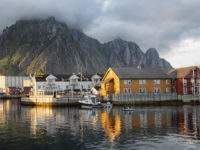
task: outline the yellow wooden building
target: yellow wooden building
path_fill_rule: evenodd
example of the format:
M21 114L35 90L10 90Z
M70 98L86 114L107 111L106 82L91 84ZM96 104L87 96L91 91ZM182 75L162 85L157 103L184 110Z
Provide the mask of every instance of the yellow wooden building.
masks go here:
M109 94L122 94L147 93L171 93L172 91L171 87L172 79L170 76L161 69L155 68L138 69L138 68L125 67L123 68L109 68L105 75L104 76L101 83L101 96L105 96Z

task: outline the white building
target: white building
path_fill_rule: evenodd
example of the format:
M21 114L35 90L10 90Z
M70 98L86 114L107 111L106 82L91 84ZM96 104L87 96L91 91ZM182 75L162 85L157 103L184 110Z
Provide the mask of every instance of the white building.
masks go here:
M69 91L67 92L74 91L91 91L92 88L97 85L101 85L100 84L101 77L99 75L95 75L89 76L87 77L74 74L70 75L55 75L49 74L51 75L45 75L45 74L37 76L37 74L32 78L33 92L36 95L47 94L51 94L55 92L62 91Z
M0 93L6 93L6 89L12 87L17 88L21 88L22 90L23 86L23 81L26 80L30 80L32 79L28 76L0 76Z

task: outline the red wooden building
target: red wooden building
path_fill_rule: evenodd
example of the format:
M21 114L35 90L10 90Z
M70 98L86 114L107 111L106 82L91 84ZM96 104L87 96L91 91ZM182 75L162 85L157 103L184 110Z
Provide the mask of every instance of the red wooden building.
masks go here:
M188 67L173 69L168 72L169 74L170 75L174 77L174 83L173 85L175 90L177 94L182 95L199 95L200 93L200 68L199 68L196 66L191 66L193 67Z

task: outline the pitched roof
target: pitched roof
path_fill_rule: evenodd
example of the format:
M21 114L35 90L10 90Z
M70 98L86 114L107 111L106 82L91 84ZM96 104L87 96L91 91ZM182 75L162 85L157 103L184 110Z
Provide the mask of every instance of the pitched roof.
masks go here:
M112 69L115 73L120 79L166 79L173 78L171 77L166 73L165 72L165 71L159 68L150 68L140 69L129 67L125 67L121 68L112 68Z
M169 71L168 74L170 75L175 74L176 76L176 78L183 78L192 70L198 67L196 66L192 66L190 67L176 68Z
M78 79L80 82L81 78L80 80L81 75L79 74L45 74L43 75L34 77L36 78L36 82L37 81L45 82L47 77L50 75L52 75L56 77L57 78L56 81L69 81L71 76L75 75L80 78ZM91 81L91 77L95 75L93 74L89 75L82 75L82 81Z

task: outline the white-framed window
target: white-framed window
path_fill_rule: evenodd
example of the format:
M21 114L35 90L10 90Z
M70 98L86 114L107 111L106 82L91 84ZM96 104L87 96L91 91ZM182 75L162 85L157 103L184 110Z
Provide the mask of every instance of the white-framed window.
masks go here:
M154 84L160 84L160 80L154 80Z
M146 84L146 80L139 80L139 84Z
M168 88L166 88L166 93L169 93L170 91L170 89Z
M161 92L160 88L154 88L154 93L161 93Z
M78 81L78 79L70 79L70 82L73 83L77 83Z
M140 88L139 91L139 93L146 93L146 88Z
M166 84L170 84L170 80L168 78L166 81Z
M187 89L188 88L184 87L184 94L187 94Z
M192 86L190 89L193 94L194 92L194 88Z
M193 84L194 82L194 78L192 78L190 79Z
M93 79L94 84L95 83L99 83L99 79Z
M124 80L124 84L131 84L131 80Z
M187 84L187 79L184 79L184 84Z
M53 79L48 79L48 82L51 83L53 82Z
M131 88L124 88L124 94L131 94Z

